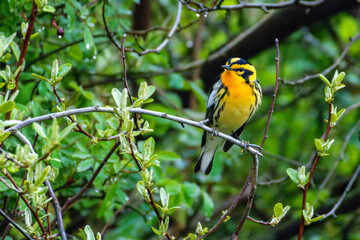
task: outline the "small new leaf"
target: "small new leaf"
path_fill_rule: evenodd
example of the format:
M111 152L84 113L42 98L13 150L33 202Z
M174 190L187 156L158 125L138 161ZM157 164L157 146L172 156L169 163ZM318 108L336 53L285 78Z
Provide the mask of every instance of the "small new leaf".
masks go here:
M299 184L298 175L298 171L294 170L296 169L288 168L286 171L288 175L293 182L297 184Z
M330 82L329 81L324 75L320 74L319 77L331 88L332 87Z

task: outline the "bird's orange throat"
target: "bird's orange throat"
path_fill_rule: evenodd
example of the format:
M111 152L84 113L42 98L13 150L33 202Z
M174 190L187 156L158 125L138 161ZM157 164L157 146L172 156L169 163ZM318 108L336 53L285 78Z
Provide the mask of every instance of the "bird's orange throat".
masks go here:
M242 78L237 75L236 72L232 71L224 71L221 76L221 80L223 84L227 89L229 93L230 96L239 100L243 100L246 102L251 102L254 97L253 95L254 89L254 84L250 82L248 83Z

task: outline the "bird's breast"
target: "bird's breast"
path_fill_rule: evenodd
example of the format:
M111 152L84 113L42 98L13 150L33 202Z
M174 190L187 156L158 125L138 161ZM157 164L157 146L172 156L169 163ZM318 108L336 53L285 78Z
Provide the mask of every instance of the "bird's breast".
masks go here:
M255 97L252 87L248 84L244 82L236 86L228 87L228 93L224 97L222 103L224 104L219 106L219 111L218 126L219 130L223 132L228 134L236 130L242 126L250 117L254 113L255 105Z

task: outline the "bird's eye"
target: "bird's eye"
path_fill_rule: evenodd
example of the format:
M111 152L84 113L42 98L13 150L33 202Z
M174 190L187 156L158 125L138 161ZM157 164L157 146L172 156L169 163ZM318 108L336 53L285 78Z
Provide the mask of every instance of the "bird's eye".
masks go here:
M238 69L240 70L238 71L243 72L244 70L244 68L242 67Z

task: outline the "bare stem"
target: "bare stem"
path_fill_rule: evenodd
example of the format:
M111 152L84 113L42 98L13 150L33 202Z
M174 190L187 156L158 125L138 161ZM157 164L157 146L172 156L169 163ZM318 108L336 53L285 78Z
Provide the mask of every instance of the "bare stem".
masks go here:
M280 56L279 45L279 41L276 37L275 41L276 51L275 63L276 61L276 79L273 96L269 111L269 113L265 130L263 139L260 146L263 147L265 141L268 137L267 133L269 128L271 116L274 111L274 107L277 94L280 80L279 73L279 64Z
M270 222L266 222L258 220L255 219L249 216L247 217L250 221L263 225L270 225Z
M252 205L255 194L257 184L258 172L258 156L256 155L252 155L253 159L253 162L251 172L251 185L250 192L248 196L247 204L244 212L239 224L238 225L232 237L233 240L238 239L238 235L242 227L249 215Z

